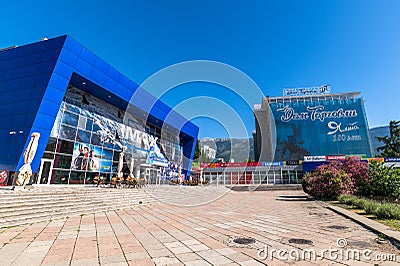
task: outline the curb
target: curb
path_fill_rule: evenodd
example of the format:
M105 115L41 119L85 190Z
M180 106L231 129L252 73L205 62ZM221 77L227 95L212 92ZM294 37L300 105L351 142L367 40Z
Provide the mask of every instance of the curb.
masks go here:
M321 204L321 205L357 223L373 231L380 233L384 235L388 238L394 240L399 243L400 243L400 232L380 223L350 211L342 208L340 207L334 206L324 203Z

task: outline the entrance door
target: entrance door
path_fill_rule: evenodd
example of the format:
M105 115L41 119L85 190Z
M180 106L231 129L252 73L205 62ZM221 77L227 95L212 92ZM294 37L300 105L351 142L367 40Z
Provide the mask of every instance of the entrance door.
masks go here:
M160 184L160 170L158 169L150 168L146 168L145 171L145 175L148 184Z
M50 176L53 166L53 160L49 159L42 159L41 162L39 170L38 179L37 184L50 184Z

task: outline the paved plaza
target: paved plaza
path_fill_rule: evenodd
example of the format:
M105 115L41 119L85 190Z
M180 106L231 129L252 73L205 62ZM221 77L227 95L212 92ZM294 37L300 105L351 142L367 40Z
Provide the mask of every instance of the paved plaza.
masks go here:
M0 229L0 265L289 265L399 265L395 262L385 261L375 261L377 255L395 254L400 262L399 250L387 241L377 241L378 236L359 225L331 211L315 201L288 201L276 200L281 195L305 195L300 191L273 191L233 192L221 187L187 187L160 186L147 188L147 194L159 199L149 204L141 204L122 209L75 216L51 221ZM364 251L368 249L373 252L367 257L361 257L360 261L335 258L321 251L331 248L340 249L337 239L348 244L341 248L345 253L347 249ZM314 250L319 257L303 260L299 257L295 260L297 254L301 254L305 249ZM254 242L239 244L234 241L241 237L248 238ZM272 251L280 249L287 251L286 254ZM199 205L203 201L208 204ZM124 194L124 189L119 190Z

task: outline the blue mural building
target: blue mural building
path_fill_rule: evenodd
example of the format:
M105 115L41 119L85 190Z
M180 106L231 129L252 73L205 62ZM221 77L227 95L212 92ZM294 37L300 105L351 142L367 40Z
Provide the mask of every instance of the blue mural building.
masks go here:
M256 106L255 111L256 120L255 151L256 159L264 161L272 161L303 160L304 156L361 154L368 157L372 156L368 125L364 108L364 102L357 92L352 93L330 94L317 94L276 97L264 97L262 104Z
M39 143L35 158L31 164L33 172L37 173L33 182L48 184L79 184L91 182L95 176L104 176L107 180L116 173L120 152L124 153L124 175L131 173L145 177L156 183L176 177L181 173L189 175L199 128L156 98L69 36L62 36L22 46L6 48L0 51L0 151L0 171L17 172L24 163L23 154L34 131L40 133ZM150 151L157 151L158 157L148 158Z

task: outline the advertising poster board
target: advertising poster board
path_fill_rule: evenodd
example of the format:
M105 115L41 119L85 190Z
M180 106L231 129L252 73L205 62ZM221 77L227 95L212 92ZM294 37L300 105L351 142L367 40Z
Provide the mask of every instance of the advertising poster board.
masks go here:
M5 186L7 185L8 177L8 172L6 171L0 171L0 186Z
M361 97L354 99L330 99L314 101L278 102L271 102L270 105L275 122L276 128L276 148L274 160L280 161L297 160L301 160L305 156L320 154L366 154L369 158L372 154L372 152L369 138L368 127Z
M74 170L95 171L107 172L111 171L112 161L111 162L112 156L112 150L104 150L97 146L81 143L76 142L74 148L71 168Z

